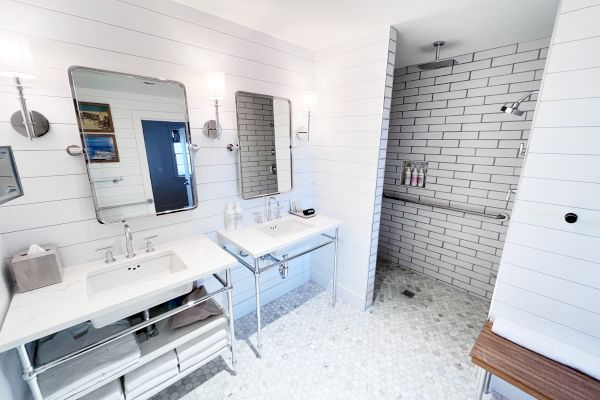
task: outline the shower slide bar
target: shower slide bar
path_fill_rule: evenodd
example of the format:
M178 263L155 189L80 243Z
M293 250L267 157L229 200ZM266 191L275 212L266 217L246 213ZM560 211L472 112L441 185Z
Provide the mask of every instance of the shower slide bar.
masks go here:
M416 204L439 208L453 211L466 213L470 214L494 219L503 221L507 221L510 219L510 215L507 213L498 213L496 214L492 213L480 212L467 209L443 205L432 202L420 201L413 200L408 198L404 198L396 196L392 196L387 194L383 194L383 197L389 199L401 201L408 203Z

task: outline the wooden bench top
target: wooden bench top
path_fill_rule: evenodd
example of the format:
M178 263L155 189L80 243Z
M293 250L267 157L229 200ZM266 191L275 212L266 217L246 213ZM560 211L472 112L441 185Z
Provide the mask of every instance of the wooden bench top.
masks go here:
M538 399L543 400L600 400L600 381L580 372L518 345L492 332L492 324L489 320L484 326L471 352L472 362L478 366Z

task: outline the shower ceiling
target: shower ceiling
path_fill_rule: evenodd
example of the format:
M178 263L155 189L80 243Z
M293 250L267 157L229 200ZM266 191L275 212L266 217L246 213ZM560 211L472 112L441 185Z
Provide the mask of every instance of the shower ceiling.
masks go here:
M445 58L474 51L551 35L559 0L506 0L499 2L495 0L379 0L375 1L353 0L251 0L175 0L175 1L293 43L311 50L321 49L361 35L384 25L393 25L399 32L397 65L404 65L428 62L432 59L431 43L442 38L448 43L444 49Z

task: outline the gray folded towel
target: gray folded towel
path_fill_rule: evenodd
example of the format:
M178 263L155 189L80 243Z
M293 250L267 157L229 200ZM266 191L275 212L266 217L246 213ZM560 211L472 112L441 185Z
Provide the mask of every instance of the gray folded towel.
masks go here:
M196 306L181 312L172 317L170 325L171 329L175 329L189 325L198 321L204 320L215 315L221 315L223 312L213 299L210 299ZM183 304L197 300L207 295L206 289L202 285L201 287L193 291L183 299Z

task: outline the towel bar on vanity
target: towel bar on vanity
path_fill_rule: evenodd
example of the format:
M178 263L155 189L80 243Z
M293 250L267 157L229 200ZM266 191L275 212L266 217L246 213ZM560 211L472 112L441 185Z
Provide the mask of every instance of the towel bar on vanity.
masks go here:
M401 201L408 203L416 204L439 208L454 211L466 213L470 214L494 219L498 220L507 221L510 219L510 215L507 213L501 213L495 214L491 213L481 212L456 207L448 206L441 204L437 204L432 202L418 201L413 200L408 198L405 198L383 194L383 198Z

